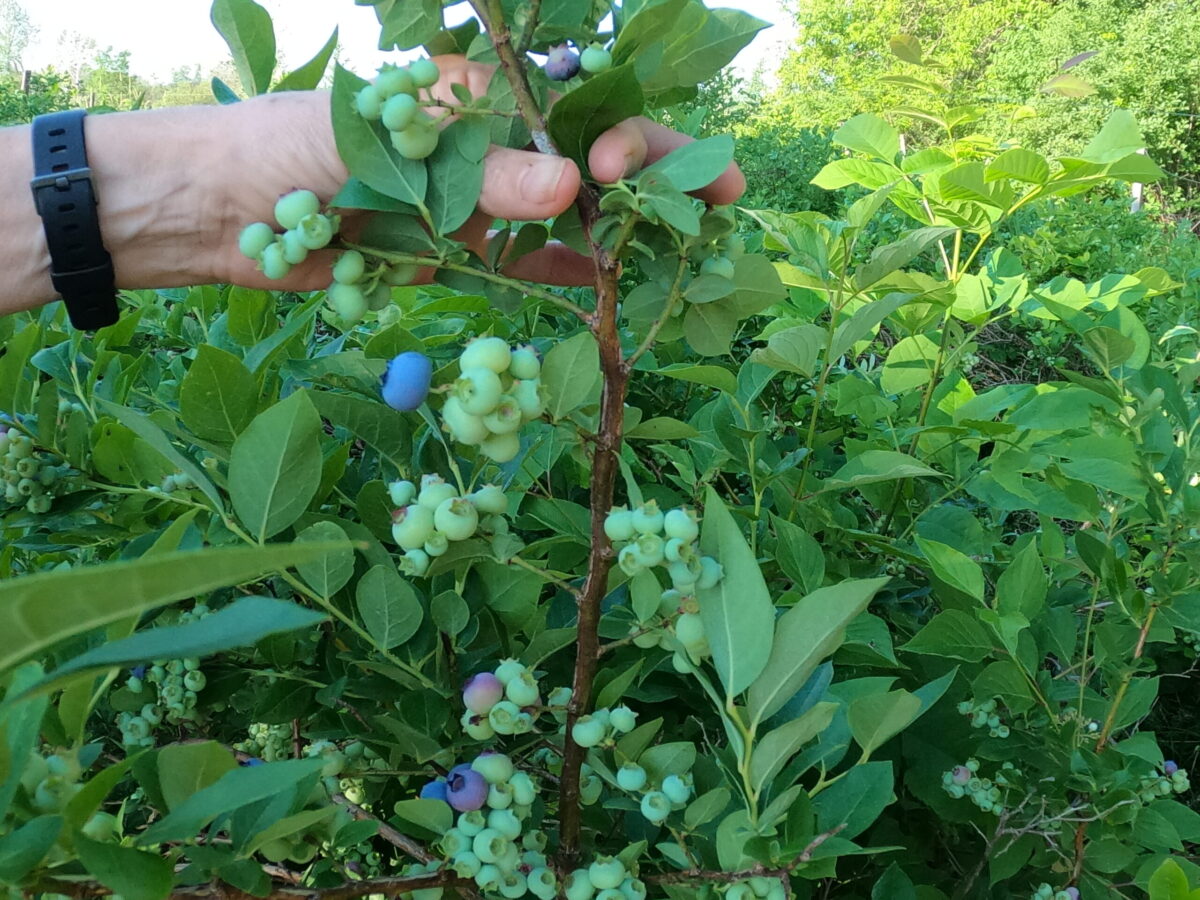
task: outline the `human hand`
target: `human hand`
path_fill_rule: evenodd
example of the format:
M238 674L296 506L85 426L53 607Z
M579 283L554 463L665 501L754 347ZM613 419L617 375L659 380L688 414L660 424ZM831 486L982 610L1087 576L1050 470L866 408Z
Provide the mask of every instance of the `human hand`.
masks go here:
M334 144L327 92L291 92L265 95L225 108L230 118L230 130L242 151L234 170L241 174L229 192L229 214L223 218L218 280L246 286L305 291L328 287L334 251L316 252L281 280L269 280L237 251L237 233L252 221L270 221L277 196L297 188L312 189L323 202L329 202L349 177ZM562 214L575 200L583 179L573 161L536 152L492 146L485 160L484 181L476 212L454 236L481 254L494 219L539 220ZM623 122L601 135L591 148L588 161L593 179L610 183L631 174L692 139L641 117ZM593 261L555 242L523 257L505 271L515 278L560 285L585 285L593 282ZM449 104L456 104L450 85L463 83L475 97L485 94L494 68L457 55L435 57L442 77L432 90L435 97ZM694 195L712 204L730 204L742 194L746 181L733 163L718 179ZM343 217L343 230L353 235L370 213L352 213Z

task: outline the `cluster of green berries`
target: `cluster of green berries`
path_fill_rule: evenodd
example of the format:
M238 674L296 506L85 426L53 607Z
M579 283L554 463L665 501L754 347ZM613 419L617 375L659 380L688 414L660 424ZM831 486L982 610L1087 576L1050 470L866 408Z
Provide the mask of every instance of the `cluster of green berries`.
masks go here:
M515 458L520 449L519 431L522 425L541 416L546 408L540 376L541 363L537 353L531 346L512 348L503 339L496 337L480 337L469 342L459 357L460 375L452 385L442 409L443 427L457 443L478 447L482 453L497 463L505 463Z
M182 491L190 489L195 486L193 479L188 474L181 472L177 472L163 477L159 485L153 485L148 489L154 493L159 493L170 494L176 491Z
M380 853L367 841L345 851L339 851L339 860L346 875L352 880L364 880L378 878L383 873L383 859Z
M429 59L420 59L406 66L386 65L379 69L374 81L361 89L355 97L355 110L365 119L372 122L380 121L389 132L392 145L403 158L420 161L433 153L437 146L439 133L436 121L425 112L418 99L418 92L437 83L440 73L436 64Z
M715 558L700 555L697 541L701 524L695 512L683 506L664 513L655 500L649 500L633 511L621 506L608 512L604 525L605 532L618 548L618 563L624 573L630 577L657 566L665 567L675 590L685 595L694 595L697 590L714 587L723 577L723 569Z
M784 900L789 895L782 880L778 878L756 877L746 881L730 884L724 891L725 900L780 900Z
M239 251L248 258L257 260L261 271L270 279L281 279L287 276L293 266L304 262L310 252L324 248L330 243L339 226L339 217L322 214L318 197L310 190L296 190L282 196L277 201L274 210L275 220L284 231L280 234L267 222L255 222L245 227L239 235Z
M419 267L407 264L390 265L382 263L369 267L366 259L358 250L349 250L340 254L332 268L332 281L326 292L327 303L345 325L354 325L361 321L368 311L380 311L389 306L392 300L391 287L410 284L415 278Z
M993 779L984 778L979 776L980 762L973 758L942 774L942 788L954 799L968 797L981 811L1000 816L1006 811L1005 801L1008 790L1014 787L1014 781L1023 775L1011 762L1004 762Z
M585 762L580 766L580 803L585 806L593 806L601 799L604 783L591 765ZM544 747L534 751L530 758L531 762L548 772L555 777L561 777L563 766L563 757L559 752ZM561 714L561 721L565 722L566 717L564 709ZM565 687L559 690L570 692ZM561 713L555 712L556 719Z
M690 773L666 775L657 786L650 784L647 771L635 762L626 762L617 771L615 776L619 787L628 792L641 794L640 811L650 823L659 824L666 820L672 811L683 809L691 798L694 788Z
M622 705L614 708L600 708L578 718L572 726L571 735L573 741L583 748L606 747L614 745L619 736L634 731L637 714L626 706Z
M267 762L272 762L290 758L292 754L292 731L290 725L284 724L271 725L263 723L251 723L248 728L248 739L233 745L235 749Z
M52 814L60 812L66 805L82 788L80 781L82 769L74 752L58 752L44 757L36 751L31 751L29 760L21 776L20 782L26 793L31 807L39 814Z
M1163 764L1161 772L1141 779L1138 791L1141 798L1144 802L1149 803L1161 797L1166 797L1172 794L1182 794L1190 789L1190 782L1187 770L1182 768L1173 760L1167 760Z
M154 732L163 722L173 726L198 719L198 695L207 685L207 678L200 668L200 662L198 658L170 659L155 660L150 666L141 665L131 670L124 687L134 695L146 695L147 701L137 715L123 710L118 716L117 724L121 731L123 743L130 747L146 747L154 745ZM184 625L204 619L211 613L205 604L197 604L194 608L180 613L177 623ZM152 700L147 686L152 686L154 695Z
M1042 883L1032 892L1030 900L1080 900L1080 893L1078 889L1072 886L1056 891L1052 886L1047 883Z
M396 481L389 484L389 495L394 508L392 515L392 538L405 553L400 563L401 572L414 577L423 577L428 570L433 559L446 553L451 543L466 540L479 533L492 536L507 533L509 525L504 517L508 507L508 500L502 489L489 483L466 496L436 473L422 476L420 489L410 481Z
M533 730L535 719L543 709L540 685L534 673L514 658L501 661L494 671L477 673L465 683L462 694L465 710L461 722L464 732L474 740L487 740L498 734L504 736L526 734ZM563 696L561 688L549 700L546 708L565 717L565 708L570 699L570 689Z
M957 711L962 715L970 717L970 723L972 727L978 729L987 728L991 737L1003 739L1010 736L1010 728L1003 723L997 711L998 705L996 699L990 699L981 703L964 700L957 705Z
M58 466L49 454L36 450L32 438L16 430L0 425L0 479L3 483L3 505L12 507L23 506L30 514L43 515L49 511L61 478L69 470L64 466Z
M645 900L647 889L636 873L629 871L620 859L610 856L598 856L585 868L576 869L564 879L563 893L567 900Z

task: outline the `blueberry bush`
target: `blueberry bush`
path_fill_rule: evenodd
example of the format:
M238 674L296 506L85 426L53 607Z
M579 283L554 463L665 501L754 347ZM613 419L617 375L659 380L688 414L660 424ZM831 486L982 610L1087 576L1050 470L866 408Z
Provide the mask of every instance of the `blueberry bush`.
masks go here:
M692 141L616 184L586 179L574 209L551 222L501 222L482 256L454 237L477 202L488 143L585 158L592 140L621 119L687 101L765 24L694 0L604 6L572 0L477 3L467 24L444 28L440 3L374 2L383 44L426 53L365 78L337 66L329 100L339 151L353 177L329 203L302 187L279 198L272 221L245 223L238 248L275 279L319 250L335 250L328 290L299 295L222 286L126 293L122 320L90 336L69 330L58 306L1 319L0 554L0 878L12 897L524 898L586 900L806 898L1189 898L1200 879L1184 845L1200 840L1200 815L1187 806L1194 755L1168 758L1151 726L1161 685L1195 667L1200 638L1197 332L1180 326L1151 335L1145 307L1181 288L1164 269L1038 282L995 236L1012 215L1038 201L1159 175L1131 116L1118 112L1076 156L1054 158L984 137L918 73L910 77L942 142L903 148L897 127L872 113L852 117L833 137L846 152L819 171L817 187L859 191L838 214L752 208L713 208L692 197L734 158L728 135ZM979 334L994 323L1024 318L1055 328L1073 353L1040 384L998 379L980 354ZM217 0L213 10L249 95L270 88L275 64L270 18L251 0ZM593 258L594 286L561 291L516 280L505 268L553 238ZM439 58L455 52L497 66L485 95L434 100ZM315 86L330 56L325 53L276 85ZM348 210L374 213L362 233L340 233ZM899 42L911 65L922 61L915 41Z

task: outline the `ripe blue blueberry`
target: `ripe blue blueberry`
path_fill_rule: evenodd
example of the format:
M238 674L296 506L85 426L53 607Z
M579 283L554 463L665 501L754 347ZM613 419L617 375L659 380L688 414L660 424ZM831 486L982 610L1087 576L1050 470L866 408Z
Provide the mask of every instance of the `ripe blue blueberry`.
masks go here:
M384 401L392 408L401 411L411 411L417 409L424 401L429 391L432 374L432 364L424 354L414 351L409 351L400 354L391 360L381 380L381 388Z
M459 767L452 771L447 780L448 789L446 801L456 810L461 811L477 810L482 808L487 798L488 786L484 777L472 769Z
M580 67L580 57L564 43L551 48L544 70L546 74L551 80L566 81L578 74Z
M1168 776L1174 775L1178 771L1179 767L1177 762L1173 760L1164 761L1163 770Z
M446 781L442 779L438 779L427 783L421 788L419 796L423 799L433 799L448 802L448 786Z

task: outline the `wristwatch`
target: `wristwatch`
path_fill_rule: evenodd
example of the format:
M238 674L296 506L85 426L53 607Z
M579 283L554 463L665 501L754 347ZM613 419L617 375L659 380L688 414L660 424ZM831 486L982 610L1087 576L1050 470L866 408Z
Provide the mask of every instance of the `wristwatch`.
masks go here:
M114 272L111 257L103 245L97 211L97 199L87 158L84 136L85 111L75 110L37 116L32 125L34 175L31 186L37 210L42 219L50 255L52 283L65 303L71 323L76 329L93 330L115 323L118 317Z

